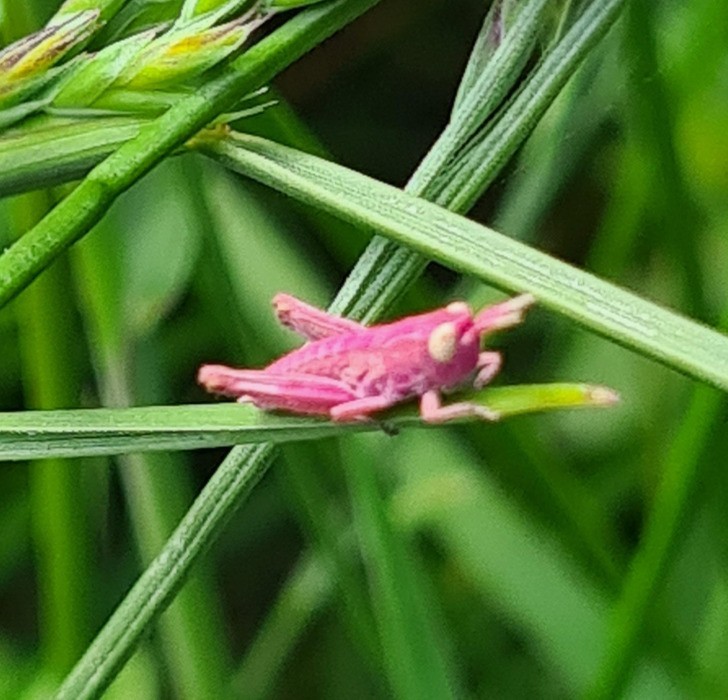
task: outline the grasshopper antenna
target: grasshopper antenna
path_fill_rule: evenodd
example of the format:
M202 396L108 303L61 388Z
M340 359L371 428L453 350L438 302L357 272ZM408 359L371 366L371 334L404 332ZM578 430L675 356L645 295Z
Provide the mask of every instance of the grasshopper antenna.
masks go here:
M501 303L486 308L477 314L474 320L474 326L479 335L496 330L508 328L521 323L526 310L536 302L534 295L526 293L518 296Z

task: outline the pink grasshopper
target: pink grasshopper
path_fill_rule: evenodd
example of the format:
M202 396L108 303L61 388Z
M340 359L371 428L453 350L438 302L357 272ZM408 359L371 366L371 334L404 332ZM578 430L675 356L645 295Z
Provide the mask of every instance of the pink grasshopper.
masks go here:
M295 413L325 415L336 421L360 420L409 398L419 395L421 417L425 422L438 423L465 416L475 416L489 420L498 420L498 413L481 405L465 402L442 405L440 392L453 389L474 376L473 386L480 389L499 372L502 360L498 352L480 350L481 338L487 333L516 325L522 321L523 313L535 300L531 295L525 294L486 308L474 316L466 302L454 302L441 309L386 324L368 327L313 307L289 295L279 294L272 299L278 321L310 341L261 370L235 369L219 365L204 365L199 369L198 380L208 391L234 397L241 402L250 402L262 409L279 409Z

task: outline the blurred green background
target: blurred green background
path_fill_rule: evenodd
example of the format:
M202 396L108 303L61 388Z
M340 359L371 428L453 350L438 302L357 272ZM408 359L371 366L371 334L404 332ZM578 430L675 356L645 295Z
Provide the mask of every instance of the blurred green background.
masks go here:
M234 518L183 592L110 689L106 697L370 698L408 695L396 680L410 653L422 661L422 677L447 678L454 697L580 697L591 687L607 658L610 618L663 474L678 474L675 493L696 473L688 509L674 511L678 536L634 649L629 651L625 697L728 697L728 537L725 402L720 395L537 308L523 327L496 340L507 361L499 382L585 381L610 385L623 395L616 409L518 418L506 423L290 445ZM326 305L367 243L365 234L228 173L200 157L186 156L167 161L124 196L92 233L0 314L0 409L207 402L193 377L203 361L260 367L296 342L273 322L269 299L280 290ZM711 0L636 2L566 88L531 138L472 213L473 218L712 325L727 317L728 220L728 4ZM214 452L4 464L0 472L0 698L48 697L161 545L224 455ZM274 83L280 104L236 126L319 154L388 182L402 186L443 127L461 74L488 2L387 0L288 70ZM434 265L424 280L401 301L393 317L464 297L482 305L497 294ZM32 225L63 192L28 194L2 202L0 240L3 246ZM4 4L5 38L22 35L43 23L57 3ZM414 596L418 619L398 620L397 595ZM384 495L382 512L350 495L370 488ZM377 540L376 517L391 525L389 540Z

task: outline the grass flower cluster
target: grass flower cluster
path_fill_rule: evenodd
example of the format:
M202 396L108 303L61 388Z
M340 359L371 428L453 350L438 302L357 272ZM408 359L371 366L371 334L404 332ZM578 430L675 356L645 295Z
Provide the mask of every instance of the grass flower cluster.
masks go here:
M240 4L237 0L198 14L192 7L189 18L161 24L113 42L97 51L78 53L103 26L102 16L108 5L89 3L66 3L51 20L46 27L6 48L0 55L0 63L3 67L0 108L0 123L7 128L37 114L84 116L84 110L91 116L102 113L115 114L158 113L195 87L195 81L241 48L252 32L264 22L271 12L262 13L256 8L231 21L220 23L220 19L228 15ZM24 109L7 110L22 101L30 102ZM155 99L165 88L164 100ZM62 63L74 50L77 55Z

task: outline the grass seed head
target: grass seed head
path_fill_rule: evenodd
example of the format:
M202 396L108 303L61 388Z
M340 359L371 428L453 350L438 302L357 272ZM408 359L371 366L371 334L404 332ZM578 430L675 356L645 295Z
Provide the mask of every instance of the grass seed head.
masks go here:
M97 53L85 57L62 81L53 99L53 107L79 108L91 105L112 86L127 67L155 38L155 31L147 31L117 42L106 47Z
M30 92L48 79L48 71L74 48L86 40L98 28L99 10L90 10L71 15L58 24L48 26L12 44L0 52L0 105L7 106L22 99Z
M178 84L184 80L198 76L224 60L244 43L254 29L259 25L259 21L247 22L236 20L226 24L202 30L189 27L185 30L172 31L160 37L143 49L121 74L116 82L116 86L142 90Z

